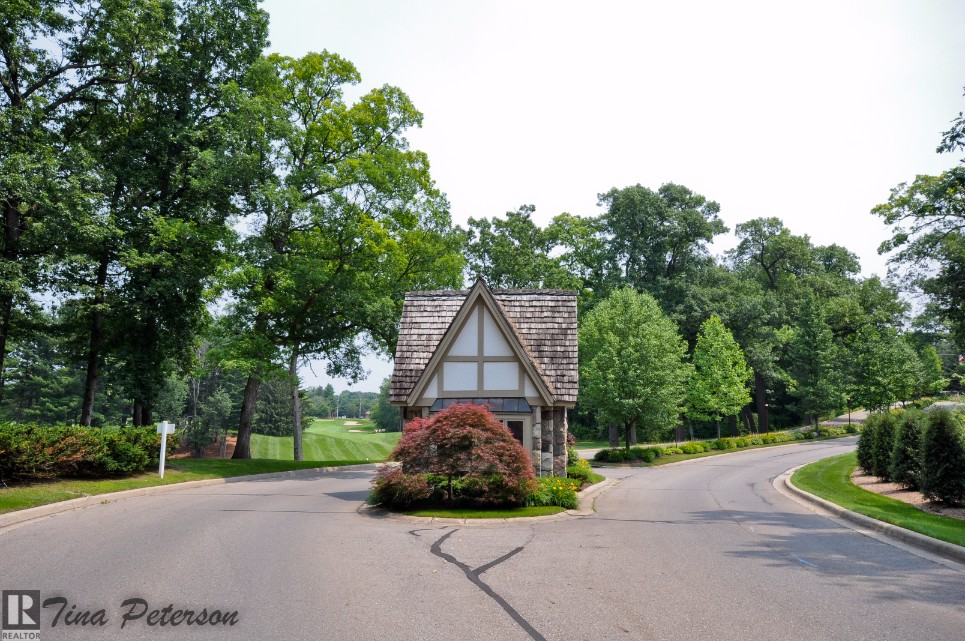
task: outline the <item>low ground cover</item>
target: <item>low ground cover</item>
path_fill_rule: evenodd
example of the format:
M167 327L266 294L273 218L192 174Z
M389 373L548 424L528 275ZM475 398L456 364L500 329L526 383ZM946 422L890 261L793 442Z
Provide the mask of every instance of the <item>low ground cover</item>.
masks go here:
M928 513L906 503L857 487L850 479L859 462L854 452L845 454L824 459L805 466L795 472L791 479L793 485L822 498L854 512L955 544L965 546L965 522L959 520Z

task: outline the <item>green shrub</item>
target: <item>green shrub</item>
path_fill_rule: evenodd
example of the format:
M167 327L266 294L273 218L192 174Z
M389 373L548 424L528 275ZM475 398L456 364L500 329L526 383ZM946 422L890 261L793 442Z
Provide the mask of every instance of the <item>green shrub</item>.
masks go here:
M609 449L599 449L594 455L594 460L598 462L607 462L609 459Z
M922 464L921 491L927 499L941 501L950 505L958 505L965 502L965 428L961 418L944 409L940 409L930 412L922 450Z
M858 424L849 424L845 429L846 433L851 434L858 434L862 431Z
M536 488L526 497L526 506L559 506L569 509L575 509L579 507L579 501L577 493L579 484L573 479L554 477L538 478Z
M696 441L692 441L683 444L680 448L683 454L694 454L701 453L707 451L706 444L702 442Z
M922 443L925 430L928 423L927 415L919 410L911 410L903 413L898 421L889 466L889 474L892 481L910 489L917 489L921 481L922 463Z
M577 457L567 468L567 477L579 481L581 485L589 481L589 479L593 472L588 462L581 458Z
M751 437L747 439L748 445L753 446L760 446L764 444L763 440L761 438L755 437Z
M724 438L711 442L711 449L723 450L734 449L736 448L736 444L733 439L728 438Z
M140 473L159 458L160 438L154 427L128 428L44 427L31 424L0 423L0 480L4 481L64 477L106 477ZM169 440L168 452L174 452L176 440L172 435Z
M667 447L663 449L663 456L679 455L684 453L681 447Z
M872 474L886 481L890 480L889 470L892 451L894 447L897 418L893 412L881 412L871 440L871 462Z
M406 473L400 468L394 468L378 475L374 481L368 497L368 502L373 505L385 504L403 507L407 507L425 500L433 494L433 488L428 481L426 474L416 473Z
M640 461L645 459L647 449L639 446L634 446L625 451L625 460L632 461Z
M880 414L875 413L870 415L863 424L863 428L858 440L856 454L858 464L865 474L872 475L874 470L873 461L872 444L875 438Z

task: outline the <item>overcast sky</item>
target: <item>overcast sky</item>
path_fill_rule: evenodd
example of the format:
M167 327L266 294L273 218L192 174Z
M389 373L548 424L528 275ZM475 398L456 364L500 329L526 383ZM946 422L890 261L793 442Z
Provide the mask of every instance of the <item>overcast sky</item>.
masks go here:
M598 193L638 183L654 189L671 180L720 203L722 218L731 231L712 246L717 255L734 245L733 225L755 217L779 216L794 234L808 234L815 244L840 243L860 256L864 275L885 274L884 259L875 251L888 232L869 209L886 200L894 185L953 166L958 158L934 153L941 134L965 105L965 2L930 0L844 2L510 2L269 0L263 4L271 17L271 50L291 56L327 49L353 61L362 75L362 91L388 83L402 88L425 115L423 128L408 134L413 147L427 152L438 187L448 195L454 222L464 225L469 217L501 215L523 204L534 204L539 225L562 212L596 216ZM335 388L375 391L392 366L370 358L368 379L353 385L335 380ZM305 386L329 383L320 362L302 372Z

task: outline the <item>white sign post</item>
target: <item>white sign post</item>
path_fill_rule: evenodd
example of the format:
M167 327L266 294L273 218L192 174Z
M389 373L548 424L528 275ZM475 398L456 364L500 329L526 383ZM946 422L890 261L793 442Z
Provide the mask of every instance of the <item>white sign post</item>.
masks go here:
M166 447L167 435L175 433L176 424L165 421L163 421L157 425L157 432L162 435L161 444L159 470L159 475L162 480L164 476L166 453Z

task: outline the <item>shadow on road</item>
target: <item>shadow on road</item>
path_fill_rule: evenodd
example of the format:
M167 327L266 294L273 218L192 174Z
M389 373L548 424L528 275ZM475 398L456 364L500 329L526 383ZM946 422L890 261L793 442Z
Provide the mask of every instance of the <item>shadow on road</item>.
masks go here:
M800 567L803 571L816 572L832 582L844 585L858 585L875 599L888 602L915 601L959 607L965 602L965 583L962 572L948 568L831 522L822 516L775 512L770 513L733 510L691 512L695 522L721 523L728 521L736 523L752 535L741 548L723 552L729 556L762 562L769 567Z

